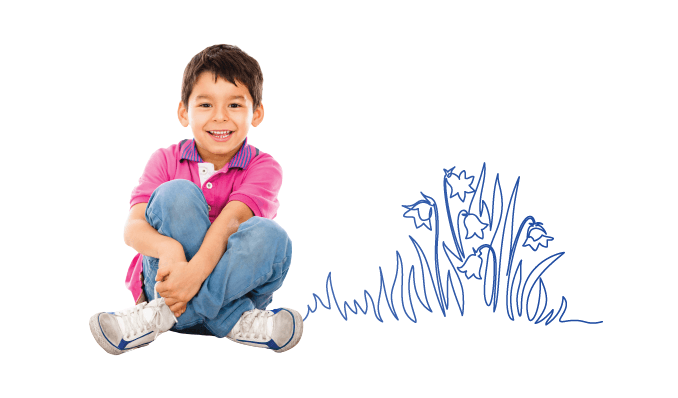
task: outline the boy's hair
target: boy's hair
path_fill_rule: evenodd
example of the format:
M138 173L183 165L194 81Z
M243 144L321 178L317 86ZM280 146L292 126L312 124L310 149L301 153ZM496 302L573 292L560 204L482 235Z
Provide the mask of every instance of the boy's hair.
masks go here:
M263 75L257 61L236 46L221 44L208 47L193 57L184 70L181 93L181 100L187 110L190 95L199 75L206 71L213 73L216 83L218 76L237 86L239 82L247 87L252 98L254 109L258 108L262 101L263 81Z

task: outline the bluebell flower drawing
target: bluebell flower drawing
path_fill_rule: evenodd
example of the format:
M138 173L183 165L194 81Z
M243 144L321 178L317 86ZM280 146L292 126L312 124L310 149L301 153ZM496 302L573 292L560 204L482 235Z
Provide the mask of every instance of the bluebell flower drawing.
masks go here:
M480 251L473 248L473 254L468 256L462 266L458 267L459 271L465 274L467 279L474 277L477 279L481 279L480 272L483 262Z
M383 314L391 314L395 320L407 319L417 324L417 302L427 311L433 313L435 303L444 317L458 310L460 317L479 308L466 306L467 298L480 299L491 312L502 311L512 321L522 318L534 324L570 323L598 324L603 321L592 322L580 319L566 319L568 304L564 295L555 301L547 293L546 284L542 276L565 252L549 253L554 248L547 249L551 240L542 224L531 215L518 215L515 211L521 177L517 178L509 195L505 195L498 174L486 186L486 167L484 163L477 177L467 177L464 169L455 175L455 167L444 169L442 186L444 206L433 197L421 193L422 199L408 205L402 205L406 210L402 217L412 219L417 230L422 227L433 233L416 232L408 236L411 246L412 263L399 250L395 250L395 269L390 272L379 265L376 289L361 291L361 299L344 301L333 285L331 271L327 276L323 295L313 294L313 304L308 306L304 321L321 306L327 310L335 308L344 320L348 320L349 313L355 314L373 312L378 322L384 322ZM457 195L460 201L451 199ZM470 200L465 200L470 192Z
M539 246L546 248L548 247L548 242L554 239L553 237L547 236L545 230L540 222L534 222L528 227L526 239L522 247L530 246L533 251L537 251Z
M422 196L425 198L411 205L401 205L408 210L403 214L403 217L410 218L414 219L415 226L417 229L424 225L428 230L432 230L431 223L431 218L433 210L432 205L428 200L422 192Z
M466 239L471 239L474 235L479 237L480 239L484 239L484 234L483 229L487 228L488 224L482 222L476 215L471 213L467 213L464 218L464 225L467 231L466 235Z
M463 203L467 193L473 193L474 191L471 185L474 181L474 177L472 176L468 178L466 177L465 170L461 171L458 175L453 173L454 167L448 170L444 168L445 176L446 176L445 181L446 185L450 188L450 199L457 195Z

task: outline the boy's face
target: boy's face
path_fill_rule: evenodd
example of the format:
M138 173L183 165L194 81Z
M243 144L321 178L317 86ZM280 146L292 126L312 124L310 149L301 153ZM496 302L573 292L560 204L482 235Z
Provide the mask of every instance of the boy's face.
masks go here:
M247 87L239 82L237 86L219 77L215 84L214 75L210 72L203 72L199 76L189 98L187 110L181 102L178 111L179 120L184 127L191 126L199 154L205 162L213 163L216 169L222 167L236 154L247 135L250 125L255 127L260 124L264 117L263 105L253 110L253 101Z

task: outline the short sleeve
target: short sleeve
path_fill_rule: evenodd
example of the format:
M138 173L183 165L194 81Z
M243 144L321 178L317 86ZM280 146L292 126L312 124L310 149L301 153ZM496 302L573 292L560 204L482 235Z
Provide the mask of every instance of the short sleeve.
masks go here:
M248 166L239 185L235 186L233 191L230 196L228 201L239 201L245 203L253 212L255 216L272 219L277 215L277 210L279 206L279 202L277 198L282 182L282 168L269 154L262 154L255 157Z
M134 188L131 195L130 208L139 203L148 203L150 197L155 189L163 183L170 180L168 169L168 161L166 151L167 150L159 149L152 154L146 166L142 175L139 180L139 184Z

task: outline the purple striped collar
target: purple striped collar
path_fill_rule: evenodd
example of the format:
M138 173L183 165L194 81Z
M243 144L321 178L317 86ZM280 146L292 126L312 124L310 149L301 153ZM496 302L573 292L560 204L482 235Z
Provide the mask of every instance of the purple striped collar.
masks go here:
M237 168L246 169L251 159L251 151L250 147L247 143L247 137L241 147L234 157L230 161L227 165L229 169L237 167ZM188 160L200 163L204 163L197 150L194 138L189 142L187 141L181 153L181 160Z

